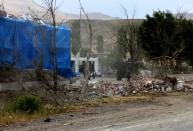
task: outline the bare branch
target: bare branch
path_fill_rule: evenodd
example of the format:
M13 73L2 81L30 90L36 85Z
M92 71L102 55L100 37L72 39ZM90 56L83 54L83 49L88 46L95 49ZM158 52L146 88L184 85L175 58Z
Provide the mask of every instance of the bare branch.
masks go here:
M176 19L181 18L183 15L181 9L182 11L182 7L178 8L180 9L177 9Z
M127 49L130 54L131 58L133 58L135 54L135 50L137 45L136 42L137 44L136 40L137 42L136 29L136 23L134 23L135 15L136 11L134 7L134 9L132 17L132 20L129 20L128 12L126 8L122 5L123 12L126 18L126 24L124 24L121 30L122 32L122 39L124 39L124 43L120 43L123 44L126 49Z
M122 11L123 9L123 13L128 21L129 18L128 13L128 12L126 8L122 5L121 4Z
M1 4L2 10L3 12L4 10L4 0L2 0Z
M89 18L88 15L83 7L82 2L81 4L81 0L79 0L79 4L81 9L86 17L87 22L89 31L89 41L90 47L90 51L87 57L87 59L89 59L91 54L92 47L93 33L93 29Z
M89 77L90 75L90 68L89 61L91 54L92 47L93 35L93 30L90 19L89 19L88 15L84 9L82 4L81 1L82 0L79 0L80 10L81 10L80 13L80 20L81 18L81 11L83 12L86 17L87 25L89 32L89 41L90 49L88 54L87 52L87 60L85 64L86 64L85 67L85 81L82 88L81 95L82 93L82 98L84 97L87 90Z

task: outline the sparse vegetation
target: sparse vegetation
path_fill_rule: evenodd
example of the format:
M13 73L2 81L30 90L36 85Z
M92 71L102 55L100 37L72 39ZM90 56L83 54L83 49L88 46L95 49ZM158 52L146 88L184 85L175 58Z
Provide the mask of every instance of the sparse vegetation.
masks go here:
M37 107L41 107L41 106L38 105L40 104L40 99L35 97L29 96L24 96L20 97L16 100L18 105L12 103L11 107L8 108L12 108L12 113L10 113L7 109L3 110L0 114L0 127L3 126L9 125L10 124L23 122L32 121L40 119L43 119L50 116L51 115L63 113L78 112L82 112L86 110L87 108L101 106L104 104L118 104L130 102L147 102L152 100L152 96L144 95L138 95L140 96L121 97L110 97L92 100L90 100L80 103L72 104L68 104L63 107L58 107L50 105L46 105L42 106L42 108L38 108L38 111L37 110L36 111ZM30 108L31 111L33 108L34 112L32 113L28 113L29 108L28 110L26 107ZM39 104L31 104L35 106L32 107L27 105L30 103L39 103ZM21 110L21 112L18 112L16 110L17 107L19 111Z
M6 110L11 113L21 112L26 113L32 113L40 111L40 110L42 107L42 102L40 98L30 95L23 95L25 96L21 96L17 98L16 99L16 100L7 105L9 106L5 107L7 108Z

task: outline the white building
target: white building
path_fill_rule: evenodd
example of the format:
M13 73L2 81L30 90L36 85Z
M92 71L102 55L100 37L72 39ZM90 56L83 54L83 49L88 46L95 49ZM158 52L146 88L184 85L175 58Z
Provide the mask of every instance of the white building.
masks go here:
M85 57L81 57L78 55L80 54L76 55L76 57L72 56L71 60L74 64L74 71L78 73L80 72L80 66L82 66L83 62L86 62L87 60L87 58ZM99 69L99 59L98 58L94 58L92 56L89 60L89 62L93 63L94 69L94 70L98 76L100 74Z

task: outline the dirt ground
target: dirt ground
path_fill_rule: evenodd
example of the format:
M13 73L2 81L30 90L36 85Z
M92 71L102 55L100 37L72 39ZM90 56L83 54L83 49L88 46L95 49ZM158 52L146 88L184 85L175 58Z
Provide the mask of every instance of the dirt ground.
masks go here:
M156 97L150 102L133 102L116 105L117 104L98 106L100 107L90 108L83 112L77 113L70 113L52 116L51 117L51 122L46 123L43 119L35 122L24 123L20 123L12 125L8 127L0 128L0 130L13 131L34 131L32 130L41 131L43 130L48 131L66 131L89 130L102 130L109 127L117 126L121 124L129 122L134 123L145 120L150 119L159 119L170 116L175 116L175 115L193 110L193 92L179 92L175 93L171 93L165 96Z
M50 122L44 122L43 119L38 121L32 122L19 123L11 125L7 127L0 127L0 131L35 131L33 130L40 131L67 131L90 130L102 130L110 128L129 123L136 123L140 121L151 120L158 120L163 119L167 117L170 117L187 112L193 112L193 92L189 91L190 92L176 92L170 93L156 97L153 97L152 101L144 102L131 102L120 104L105 104L100 106L89 108L88 109L78 113L69 113L52 116L50 116L51 120ZM11 98L15 95L18 95L17 91L12 93L0 93L0 97L4 99L0 99L1 105L2 108L2 103L6 103L9 98ZM116 79L108 78L104 78L106 80L117 83ZM188 80L192 78L192 77L188 75ZM184 74L183 78L186 79L186 77Z

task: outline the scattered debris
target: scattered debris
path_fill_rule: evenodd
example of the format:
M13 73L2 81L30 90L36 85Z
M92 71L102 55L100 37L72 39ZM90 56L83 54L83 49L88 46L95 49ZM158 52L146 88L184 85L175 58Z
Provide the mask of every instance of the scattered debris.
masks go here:
M150 77L152 74L152 72L148 70L139 70L141 76L145 77L146 76Z
M162 78L164 79L158 79L150 77L138 76L134 76L136 77L132 77L129 81L125 79L122 80L124 81L120 84L114 84L110 82L102 81L95 81L97 80L91 81L89 83L90 88L91 86L91 90L88 94L89 97L94 97L101 96L105 97L114 96L126 96L139 93L146 92L144 93L151 92L161 92L180 91L184 91L187 87L193 89L193 85L189 84L189 85L185 83L185 82L174 77L170 77L166 76Z
M176 89L178 91L184 90L184 82L180 80L177 80Z
M134 78L128 83L131 85L129 85L133 92L134 89L136 93L137 92L143 91L148 92L150 91L154 92L161 92L176 91L180 91L184 90L184 82L174 77L170 77L166 76L162 79L158 79L149 77L139 77L139 76Z
M187 81L184 83L184 87L185 91L188 90L193 90L193 81Z
M47 118L43 121L46 122L50 122L52 120L49 118Z
M64 126L71 125L73 124L71 123L64 123Z

